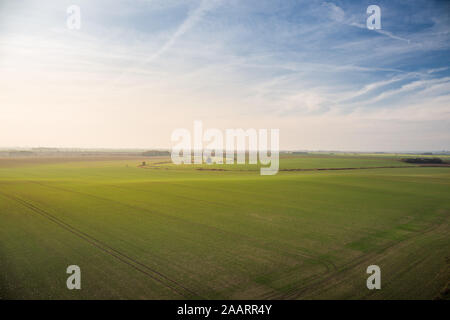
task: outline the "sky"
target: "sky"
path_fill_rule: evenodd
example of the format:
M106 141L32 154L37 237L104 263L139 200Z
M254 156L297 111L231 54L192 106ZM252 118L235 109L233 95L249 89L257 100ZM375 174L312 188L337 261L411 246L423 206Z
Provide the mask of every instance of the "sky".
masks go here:
M147 148L169 148L171 133L178 128L193 130L193 120L202 120L204 128L280 129L280 149L303 150L389 151L430 150L450 150L450 1L395 1L187 0L46 0L0 0L0 147ZM381 30L369 30L366 26L368 5L378 5L381 9ZM81 29L70 29L67 25L69 5L80 7Z

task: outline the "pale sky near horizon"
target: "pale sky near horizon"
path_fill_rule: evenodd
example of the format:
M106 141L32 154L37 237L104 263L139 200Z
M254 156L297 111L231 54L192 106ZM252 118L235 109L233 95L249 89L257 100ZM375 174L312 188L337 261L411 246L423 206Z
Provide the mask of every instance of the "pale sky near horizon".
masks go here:
M280 130L280 149L379 151L430 150L450 150L450 4L444 1L395 1L189 0L72 0L26 1L0 0L0 147L167 148L171 146L170 135L177 128L192 129L194 120L201 120L205 128L276 128ZM381 7L381 30L368 30L366 8L373 3ZM70 30L66 24L70 4L81 8L81 30Z

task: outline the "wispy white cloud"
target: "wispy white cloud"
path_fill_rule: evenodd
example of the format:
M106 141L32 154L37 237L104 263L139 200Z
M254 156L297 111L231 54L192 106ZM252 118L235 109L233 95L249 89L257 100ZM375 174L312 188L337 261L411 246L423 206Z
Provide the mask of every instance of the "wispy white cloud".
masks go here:
M346 16L345 11L340 7L333 3L329 2L325 2L321 5L329 9L328 16L333 20L337 22L356 27L362 29L367 29L367 26L356 21L355 20L355 16ZM374 29L373 31L386 36L393 39L398 40L404 41L408 43L411 41L404 38L393 34L393 33L386 30L380 29Z
M209 126L276 127L281 128L283 148L363 148L356 137L364 137L366 144L381 148L386 136L370 135L369 127L375 123L386 132L397 134L390 147L404 147L405 140L399 136L415 135L415 125L419 120L428 137L418 147L423 147L436 137L436 147L450 141L450 133L443 129L442 123L449 123L449 79L448 56L450 39L448 22L440 16L439 8L425 16L418 9L417 14L422 19L420 24L399 28L382 23L392 34L380 34L365 29L365 9L350 2L306 2L286 1L280 7L269 1L155 1L117 1L109 12L96 2L80 0L85 22L80 32L68 31L65 26L65 10L54 1L39 11L12 12L0 36L0 91L0 108L2 112L0 123L0 145L25 143L47 145L59 142L75 146L79 140L77 133L88 131L95 132L94 138L80 141L80 146L168 146L171 129L189 126L192 120L200 118ZM403 9L392 6L391 11Z
M200 4L194 9L189 12L186 18L177 29L170 37L161 47L148 57L146 58L136 66L134 66L127 68L117 77L113 80L113 83L116 83L129 73L140 70L148 64L157 59L167 51L174 45L176 41L197 24L207 12L211 10L220 3L220 0L201 0Z
M449 76L441 79L417 80L403 85L399 88L385 91L381 93L375 97L365 102L365 104L369 105L392 97L402 95L408 93L421 91L422 95L424 89L431 90L437 88L442 88L448 93L450 93L450 80Z

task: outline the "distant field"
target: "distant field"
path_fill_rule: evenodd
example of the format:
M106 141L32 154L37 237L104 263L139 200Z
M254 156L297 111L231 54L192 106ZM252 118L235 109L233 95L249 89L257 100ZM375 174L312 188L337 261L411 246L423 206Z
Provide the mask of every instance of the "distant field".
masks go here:
M356 170L280 171L276 176L260 176L257 166L241 165L213 166L203 165L202 168L222 168L228 171L195 170L200 166L172 165L169 158L143 158L139 157L71 159L0 159L0 299L180 299L184 298L231 299L432 299L438 297L450 281L450 167L421 167L398 161L401 157L393 155L318 155L284 156L280 164L280 170L331 168L373 168ZM366 287L366 267L372 264L380 265L382 274L382 289L370 291ZM82 290L66 289L66 267L73 264L80 265L82 274ZM145 160L146 167L138 167Z
M397 157L393 156L389 157L382 157L359 155L342 155L338 156L330 155L318 154L300 155L300 156L284 154L280 156L280 170L290 170L338 168L355 168L378 167L403 167L412 166L412 164L400 161L401 157ZM165 160L149 162L147 168L168 168L180 170L204 169L215 169L241 171L259 171L261 165L237 164L198 164L178 165L172 164L170 157Z

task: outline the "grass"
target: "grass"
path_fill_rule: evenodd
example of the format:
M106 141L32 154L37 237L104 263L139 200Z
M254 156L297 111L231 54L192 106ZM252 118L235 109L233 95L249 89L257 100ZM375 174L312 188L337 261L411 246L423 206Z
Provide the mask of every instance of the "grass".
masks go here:
M388 167L405 167L333 171L280 171L276 176L260 176L254 166L236 165L221 166L229 171L198 171L195 166L174 166L165 159L68 159L0 161L0 298L27 299L174 299L178 298L239 299L363 298L372 299L431 299L438 296L450 279L447 265L450 254L449 218L450 206L450 172L448 168L407 167L395 157L309 155L281 158L280 169ZM382 272L382 290L370 291L366 288L366 267L371 264L380 265ZM66 287L66 267L72 264L80 265L82 272L82 289L70 291ZM147 169L137 167L143 160L150 164Z
M339 156L319 154L311 154L298 156L296 155L282 154L280 158L280 170L303 170L316 169L339 168L383 167L405 167L413 165L399 160L403 157L389 156L380 157L360 155L353 155ZM176 165L171 163L170 159L160 159L160 161L147 162L146 168L153 169L191 170L194 169L216 169L230 171L259 171L262 165L238 164L196 164Z

